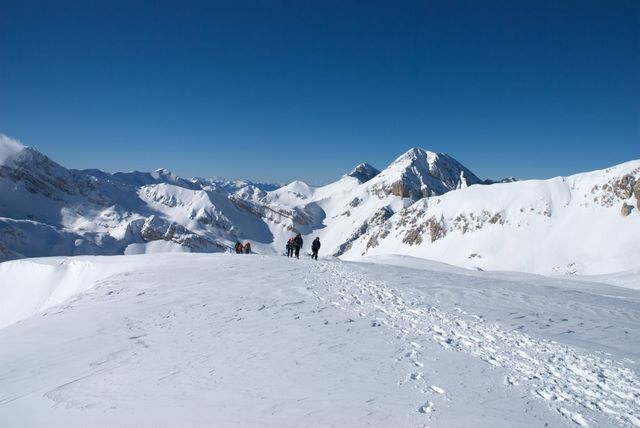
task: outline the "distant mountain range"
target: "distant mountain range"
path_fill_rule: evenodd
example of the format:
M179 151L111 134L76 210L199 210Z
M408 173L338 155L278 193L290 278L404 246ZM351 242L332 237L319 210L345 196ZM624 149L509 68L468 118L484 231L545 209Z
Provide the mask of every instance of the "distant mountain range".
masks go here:
M369 255L405 254L481 269L515 270L542 273L608 273L640 267L640 159L603 170L547 180L483 180L450 156L417 148L407 151L382 171L363 163L334 183L315 188L297 180L284 186L218 179L183 179L164 169L151 172L107 173L96 169L68 170L38 151L0 134L0 261L27 257L94 254L98 255L131 254L165 251L189 251L208 252L229 251L237 240L250 241L256 253L283 253L287 238L298 232L304 236L306 250L314 236L322 238L321 254L358 260Z

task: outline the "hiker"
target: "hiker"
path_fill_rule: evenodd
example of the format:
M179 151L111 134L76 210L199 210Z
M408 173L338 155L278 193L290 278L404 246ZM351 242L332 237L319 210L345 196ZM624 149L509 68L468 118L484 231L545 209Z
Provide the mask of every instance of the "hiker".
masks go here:
M251 252L251 246L250 242L247 242L244 246L244 250L245 254L250 254Z
M294 238L292 237L288 239L286 246L287 253L287 257L292 257L293 255L293 242Z
M318 252L321 246L321 244L319 238L320 237L316 237L313 242L312 245L312 259L318 260Z
M239 241L237 241L235 245L235 248L236 254L242 254L243 252L243 246L241 242Z
M303 244L303 240L300 233L298 233L295 237L293 241L293 245L296 259L299 259L300 249L301 249Z

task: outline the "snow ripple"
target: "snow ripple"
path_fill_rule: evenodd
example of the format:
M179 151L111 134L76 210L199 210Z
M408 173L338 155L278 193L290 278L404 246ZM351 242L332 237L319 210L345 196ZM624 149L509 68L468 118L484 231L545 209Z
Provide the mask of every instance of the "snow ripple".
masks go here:
M311 268L318 273L318 282L323 283L331 299L331 304L356 313L361 317L372 317L376 326L384 325L397 330L399 339L406 341L408 352L404 355L417 367L424 366L419 360L421 345L415 342L415 337L423 337L451 351L464 352L506 372L505 383L509 386L528 390L531 394L547 401L550 406L572 423L582 427L597 426L601 423L640 427L640 380L637 374L619 362L599 355L582 352L569 346L552 341L535 338L514 330L508 331L497 325L485 323L481 318L469 316L459 308L457 313L440 310L436 304L427 304L423 301L388 287L383 283L370 281L362 275L350 271L340 263L314 263ZM420 413L430 413L435 409L432 404L418 407ZM424 380L422 372L409 374L409 380ZM435 385L424 390L444 394L444 390ZM308 287L320 300L326 301L313 287Z

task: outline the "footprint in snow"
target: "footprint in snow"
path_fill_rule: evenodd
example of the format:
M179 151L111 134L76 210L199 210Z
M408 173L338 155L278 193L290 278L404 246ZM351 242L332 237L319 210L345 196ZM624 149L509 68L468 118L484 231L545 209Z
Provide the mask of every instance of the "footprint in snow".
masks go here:
M411 373L410 378L412 380L419 380L423 377L423 373L421 372L414 372L416 373Z
M419 407L418 411L421 413L431 413L435 411L435 406L433 402L428 401L428 402L423 405Z

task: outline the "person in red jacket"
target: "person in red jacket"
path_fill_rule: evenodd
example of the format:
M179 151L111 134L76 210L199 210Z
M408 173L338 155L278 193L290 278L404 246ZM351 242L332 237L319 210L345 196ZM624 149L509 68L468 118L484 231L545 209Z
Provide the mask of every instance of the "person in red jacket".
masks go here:
M294 252L293 246L293 242L294 238L292 237L288 239L286 246L287 253L287 257L293 257L293 250Z

